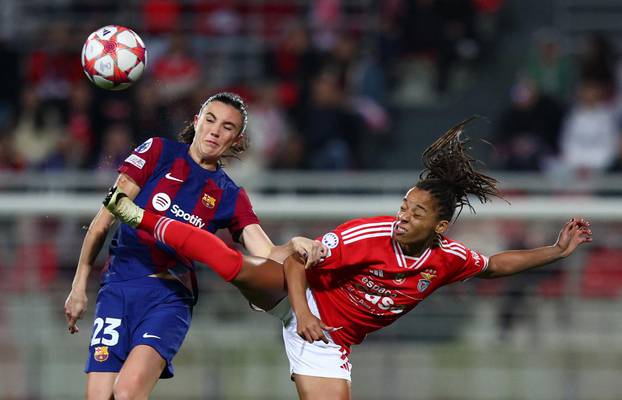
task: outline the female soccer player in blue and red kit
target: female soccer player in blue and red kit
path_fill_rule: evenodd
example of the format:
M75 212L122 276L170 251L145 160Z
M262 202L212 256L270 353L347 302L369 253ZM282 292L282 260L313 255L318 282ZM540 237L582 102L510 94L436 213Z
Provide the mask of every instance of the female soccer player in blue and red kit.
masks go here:
M110 246L108 260L96 303L94 326L85 370L87 375L86 397L90 399L128 399L147 398L159 378L173 377L172 360L182 344L190 325L192 308L196 300L196 282L192 261L157 241L152 236L123 224L116 232ZM286 245L275 247L260 226L246 193L231 180L221 167L220 158L229 153L238 154L246 148L247 109L241 98L233 93L218 93L204 103L192 123L180 134L181 142L160 138L151 138L135 149L120 166L116 185L140 206L155 213L190 225L207 232L225 228L254 255L282 260L294 251L319 256L320 243L303 238L295 238ZM70 333L78 332L76 321L82 317L87 305L86 287L90 271L114 218L107 210L102 208L94 218L85 237L71 291L65 303L65 312Z
M307 270L296 255L288 257L282 267L276 262L242 255L229 248L215 236L140 209L115 191L105 203L121 220L152 234L159 241L173 247L181 254L206 263L224 278L238 287L252 302L256 301L249 289L275 291L287 284L287 291L282 290L282 296L289 296L270 311L282 319L284 344L290 364L290 371L301 399L350 400L351 364L348 357L351 346L362 342L366 335L390 324L410 311L439 287L474 277L491 278L507 276L550 263L572 254L580 244L592 241L588 222L582 219L572 219L563 226L554 245L534 249L506 251L488 257L444 236L451 222L456 219L456 210L470 205L468 196L472 195L485 202L492 196L499 196L495 180L474 170L472 158L466 153L465 141L459 139L464 123L451 129L423 153L425 169L418 182L404 197L397 215L357 219L345 223L322 236L321 240L328 249L322 262Z

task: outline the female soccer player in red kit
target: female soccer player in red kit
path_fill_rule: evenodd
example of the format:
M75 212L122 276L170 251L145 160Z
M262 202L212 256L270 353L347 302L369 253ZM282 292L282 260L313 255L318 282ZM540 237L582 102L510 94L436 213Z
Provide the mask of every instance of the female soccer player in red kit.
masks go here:
M568 256L581 244L592 241L589 221L574 218L564 224L554 245L534 249L505 251L488 257L444 236L452 220L458 219L455 213L465 206L472 207L467 196L472 195L484 203L492 196L500 197L495 180L473 169L473 160L466 152L465 140L459 138L465 122L451 129L424 152L423 161L425 168L418 182L404 197L397 215L357 219L345 223L324 235L320 240L329 249L322 262L308 269L298 257L292 256L286 259L283 267L275 262L239 254L210 234L142 210L124 198L121 192L112 192L105 202L110 210L125 222L152 233L155 237L190 258L202 261L239 288L249 300L281 318L284 324L283 335L291 373L301 399L351 399L351 366L348 357L352 345L361 343L367 334L390 324L408 312L439 287L473 277L492 278L507 276L547 264ZM270 293L274 296L279 293L287 298L275 305L257 294Z

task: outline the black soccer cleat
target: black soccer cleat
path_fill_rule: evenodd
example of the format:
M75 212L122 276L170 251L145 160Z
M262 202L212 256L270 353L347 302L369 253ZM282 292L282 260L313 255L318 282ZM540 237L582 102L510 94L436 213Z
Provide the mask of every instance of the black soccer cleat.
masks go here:
M116 195L115 200L113 203L117 203L120 198L127 197L127 195L121 191L117 191L117 186L114 186L110 187L108 192L106 196L103 201L103 204L107 209L115 193L117 193L117 197Z

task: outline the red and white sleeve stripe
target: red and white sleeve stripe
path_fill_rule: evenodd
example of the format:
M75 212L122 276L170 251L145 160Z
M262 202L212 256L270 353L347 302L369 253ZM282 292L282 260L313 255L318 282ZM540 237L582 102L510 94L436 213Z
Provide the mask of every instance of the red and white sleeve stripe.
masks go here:
M393 226L393 222L382 222L362 224L348 229L341 232L341 237L343 241L344 245L353 243L362 240L377 237L388 236L392 236Z
M457 256L464 260L468 259L467 258L467 251L465 247L459 243L455 242L450 242L446 240L438 238L437 242L441 250L446 252Z

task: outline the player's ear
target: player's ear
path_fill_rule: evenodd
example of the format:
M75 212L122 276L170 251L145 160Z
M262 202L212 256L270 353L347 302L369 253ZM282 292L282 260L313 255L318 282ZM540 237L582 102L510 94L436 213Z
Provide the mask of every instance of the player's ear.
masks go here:
M449 221L445 220L442 220L438 222L435 228L435 232L438 234L444 234L447 230L449 225Z
M193 126L196 133L196 128L198 120L198 118L199 116L195 114L193 120Z
M233 141L231 145L231 148L235 150L244 148L244 144L247 139L245 133L239 133L235 139Z

